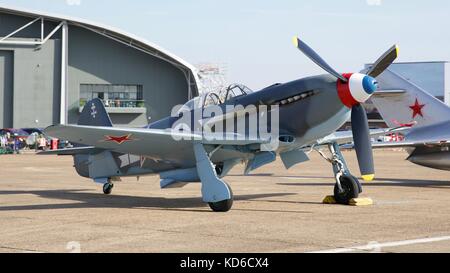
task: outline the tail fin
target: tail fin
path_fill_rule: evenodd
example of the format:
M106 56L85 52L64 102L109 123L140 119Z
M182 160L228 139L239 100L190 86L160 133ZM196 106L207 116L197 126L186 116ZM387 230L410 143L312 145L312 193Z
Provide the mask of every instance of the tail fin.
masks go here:
M414 127L420 127L450 120L450 108L442 102L416 85L399 75L387 69L384 73L377 77L381 91L376 92L372 98L374 104L389 127L397 127L401 124L414 124Z
M105 108L103 103L100 99L96 98L86 103L78 121L78 125L93 126L112 127L113 125L109 116Z
M105 108L103 103L100 99L96 98L86 103L78 121L78 125L106 127L112 127L113 125L109 116ZM74 162L74 166L78 174L83 177L90 178L91 176L89 164L91 160L92 154L95 154L99 152L95 147L86 147L82 145L73 144L79 149L73 155ZM83 152L83 148L86 149Z

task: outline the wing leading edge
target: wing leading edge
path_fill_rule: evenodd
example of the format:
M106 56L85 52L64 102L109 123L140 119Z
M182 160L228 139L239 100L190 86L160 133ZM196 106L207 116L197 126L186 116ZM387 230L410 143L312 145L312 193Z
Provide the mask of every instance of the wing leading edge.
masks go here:
M123 153L139 155L143 155L156 158L178 158L181 153L192 152L194 142L200 142L206 145L236 145L265 144L269 142L267 140L255 139L244 139L235 134L210 134L206 135L186 133L171 130L147 129L138 128L134 129L130 128L101 127L93 126L68 125L59 125L49 127L44 131L47 135L80 144L85 145L99 149L110 150Z

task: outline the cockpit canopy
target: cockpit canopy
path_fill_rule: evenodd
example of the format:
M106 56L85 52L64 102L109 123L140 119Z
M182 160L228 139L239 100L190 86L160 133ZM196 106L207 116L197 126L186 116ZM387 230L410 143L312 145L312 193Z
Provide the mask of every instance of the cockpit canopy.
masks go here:
M246 86L241 84L232 84L225 88L224 88L218 92L212 92L206 93L194 98L186 103L183 107L183 111L196 109L199 108L204 108L213 105L217 105L224 104L230 100L238 97L248 95L254 92Z

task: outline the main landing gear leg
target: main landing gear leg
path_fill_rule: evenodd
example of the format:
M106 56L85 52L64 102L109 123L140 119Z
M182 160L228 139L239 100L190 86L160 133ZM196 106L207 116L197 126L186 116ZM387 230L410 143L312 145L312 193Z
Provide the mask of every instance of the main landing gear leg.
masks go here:
M206 151L202 143L195 143L194 146L195 158L196 156L197 170L201 181L202 187L202 197L204 202L208 203L211 209L216 212L226 212L230 210L233 204L233 194L231 188L223 180L219 179L215 170L214 166L210 160Z
M357 198L362 191L362 187L358 179L351 174L348 168L344 158L337 143L329 144L329 149L333 157L329 158L324 154L320 151L318 151L326 160L332 164L335 177L336 183L334 190L334 197L337 203L342 204L348 204L352 199Z

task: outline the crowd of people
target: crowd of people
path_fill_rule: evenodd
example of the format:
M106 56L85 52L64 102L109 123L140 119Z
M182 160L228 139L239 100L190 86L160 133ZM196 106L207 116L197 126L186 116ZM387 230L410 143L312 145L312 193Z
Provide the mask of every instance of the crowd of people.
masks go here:
M50 142L44 135L40 135L35 133L30 135L26 137L21 137L7 132L7 133L0 135L0 154L18 154L22 150L46 150L50 148Z

